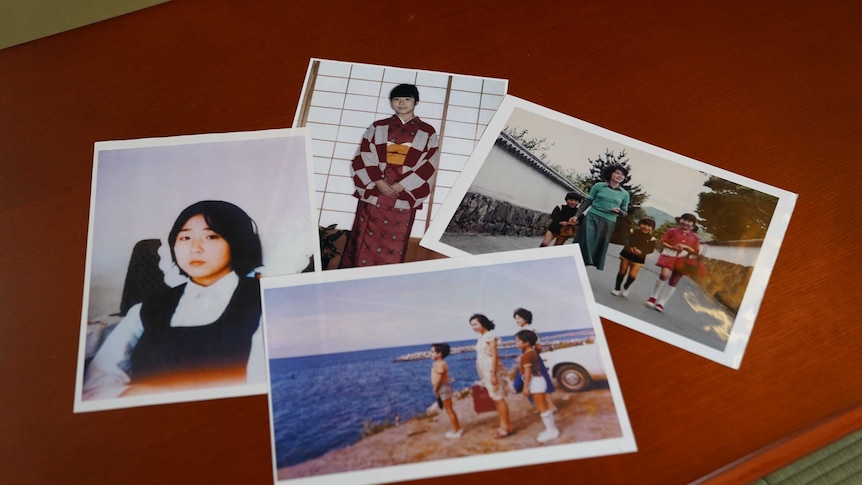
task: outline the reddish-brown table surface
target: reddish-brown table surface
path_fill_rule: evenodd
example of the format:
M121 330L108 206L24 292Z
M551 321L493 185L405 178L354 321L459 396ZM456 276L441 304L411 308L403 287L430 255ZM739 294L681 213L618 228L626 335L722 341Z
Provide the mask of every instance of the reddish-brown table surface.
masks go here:
M81 414L72 414L87 235L93 147L95 141L290 127L310 57L509 78L509 93L644 141L800 194L740 370L732 370L607 321L605 329L639 449L636 453L426 480L430 483L518 483L577 479L578 483L686 483L862 403L862 327L859 323L860 176L858 172L862 121L862 4L853 1L675 2L454 2L176 1L0 51L0 222L2 247L0 347L0 482L14 483L268 483L272 477L266 397L261 396Z

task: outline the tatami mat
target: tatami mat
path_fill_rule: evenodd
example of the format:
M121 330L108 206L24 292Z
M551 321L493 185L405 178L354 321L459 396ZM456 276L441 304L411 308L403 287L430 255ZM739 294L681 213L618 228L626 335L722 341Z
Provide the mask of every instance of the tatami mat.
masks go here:
M0 5L0 48L5 48L121 15L164 2L168 0L1 0Z
M783 468L757 481L752 485L862 485L862 430L846 437Z

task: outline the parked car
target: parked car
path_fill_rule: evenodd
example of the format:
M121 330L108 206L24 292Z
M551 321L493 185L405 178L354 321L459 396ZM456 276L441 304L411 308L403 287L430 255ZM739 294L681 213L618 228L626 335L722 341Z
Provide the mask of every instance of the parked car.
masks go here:
M555 378L560 388L570 392L579 392L589 389L595 380L606 380L606 374L602 364L598 347L594 344L572 346L541 352L540 354L551 376Z

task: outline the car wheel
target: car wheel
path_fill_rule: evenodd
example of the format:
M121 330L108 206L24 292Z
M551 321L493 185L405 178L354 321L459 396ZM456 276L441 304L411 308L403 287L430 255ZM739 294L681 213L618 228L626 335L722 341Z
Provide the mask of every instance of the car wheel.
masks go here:
M568 392L578 392L589 388L592 382L588 372L580 366L575 364L565 364L558 369L557 376L559 385Z

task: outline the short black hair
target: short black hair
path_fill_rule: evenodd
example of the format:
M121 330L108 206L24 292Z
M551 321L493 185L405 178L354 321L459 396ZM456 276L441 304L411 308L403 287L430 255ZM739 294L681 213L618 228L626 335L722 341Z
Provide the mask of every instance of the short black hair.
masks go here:
M229 202L214 200L207 200L195 203L185 209L180 213L169 232L168 239L172 260L176 265L176 259L174 248L179 233L188 220L197 215L202 215L210 229L220 235L228 244L230 251L230 268L240 276L245 276L256 268L262 266L262 245L254 221L247 213L237 206ZM179 268L181 275L188 276L183 270Z
M495 328L495 324L489 319L485 315L477 313L471 316L467 321L471 321L474 319L478 320L481 326L487 330L492 330Z
M576 192L572 191L573 192L568 192L565 197L565 201L571 200L575 200L579 202L583 200L582 196Z
M603 168L601 174L603 180L608 181L610 177L616 170L620 170L626 176L628 176L629 171L626 167L621 164L612 164Z
M441 354L444 359L449 355L451 351L451 346L447 343L433 343L431 346L435 351Z
M419 92L417 87L413 84L408 84L404 83L396 86L390 91L389 98L391 100L397 97L412 97L418 104L419 100Z
M513 317L519 316L525 320L527 324L531 324L533 316L532 312L526 309L520 307L515 309L513 313Z
M696 216L690 213L685 213L680 216L675 218L675 219L678 224L680 220L687 220L692 222L692 232L698 232L697 220Z
M644 217L640 219L636 222L640 225L642 224L647 225L653 228L653 230L656 226L656 224L655 220L649 217Z
M531 347L535 346L538 340L536 333L531 330L522 330L516 333L516 338L524 342L529 344Z

